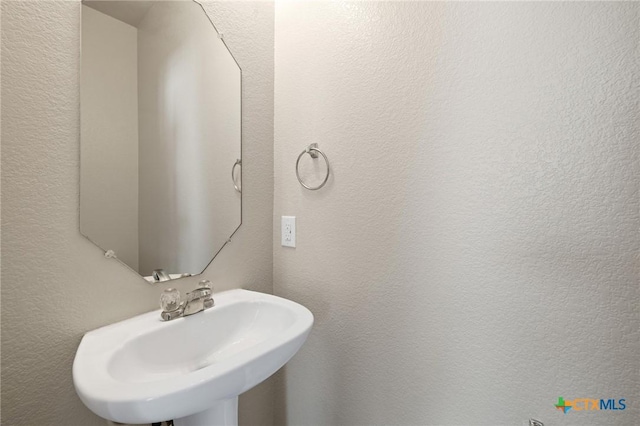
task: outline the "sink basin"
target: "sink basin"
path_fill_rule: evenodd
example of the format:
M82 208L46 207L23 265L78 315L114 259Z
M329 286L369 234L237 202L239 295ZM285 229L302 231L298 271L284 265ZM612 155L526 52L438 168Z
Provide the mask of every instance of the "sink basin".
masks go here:
M214 295L215 307L196 314L166 322L161 320L158 310L89 332L83 338L77 351L73 366L73 378L77 394L88 408L103 418L122 423L149 423L172 420L176 426L197 425L237 425L237 396L269 377L285 364L299 349L306 339L313 323L313 316L309 310L294 302L271 295L244 290L232 290Z

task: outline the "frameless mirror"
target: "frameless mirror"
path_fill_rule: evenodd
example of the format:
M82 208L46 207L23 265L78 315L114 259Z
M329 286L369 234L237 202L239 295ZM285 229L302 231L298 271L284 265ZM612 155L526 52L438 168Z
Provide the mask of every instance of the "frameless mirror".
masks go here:
M80 231L106 252L112 250L118 259L151 282L198 274L204 270L241 224L241 70L201 5L193 1L101 1L83 0L82 6L81 112Z

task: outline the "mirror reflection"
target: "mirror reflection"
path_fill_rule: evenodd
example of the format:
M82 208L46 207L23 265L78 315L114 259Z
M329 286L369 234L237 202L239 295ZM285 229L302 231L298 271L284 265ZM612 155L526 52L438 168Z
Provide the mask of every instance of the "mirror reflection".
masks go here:
M106 251L112 250L118 259L151 282L201 273L241 224L241 70L200 4L192 1L86 1L82 3L80 226L82 234Z

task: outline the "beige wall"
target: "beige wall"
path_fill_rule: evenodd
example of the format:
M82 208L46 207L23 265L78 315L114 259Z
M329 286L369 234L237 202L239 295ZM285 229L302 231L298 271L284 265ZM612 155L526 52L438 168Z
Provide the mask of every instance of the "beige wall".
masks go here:
M2 318L2 424L10 426L59 425L79 426L104 425L103 421L87 410L76 396L72 385L71 368L74 355L83 333L91 329L155 309L162 287L150 285L116 261L105 259L101 250L80 235L78 228L79 163L79 79L80 3L65 1L24 2L2 1ZM272 289L272 255L273 145L273 4L268 2L207 2L207 8L243 68L243 162L244 166L243 224L233 240L203 274L220 290L242 287L270 293ZM240 398L240 422L245 425L272 424L272 385L267 382ZM183 292L194 285L200 277L171 282Z
M520 425L532 416L549 425L638 425L639 411L638 336L639 167L638 162L639 120L638 3L279 2L276 6L274 293L304 303L317 320L307 343L285 369L286 394L279 403L276 425ZM294 166L298 153L310 142L318 142L330 160L334 172L326 188L316 192L305 191L296 180ZM627 398L627 411L562 414L553 407L558 397ZM279 247L280 215L297 215L297 249Z
M81 150L80 203L82 233L107 250L113 250L121 260L138 271L138 97L137 30L130 25L83 5L82 12L81 104Z

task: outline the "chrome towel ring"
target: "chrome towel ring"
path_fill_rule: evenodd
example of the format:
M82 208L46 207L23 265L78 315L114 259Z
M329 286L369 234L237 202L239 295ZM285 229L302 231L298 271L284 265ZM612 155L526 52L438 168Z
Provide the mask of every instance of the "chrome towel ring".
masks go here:
M235 170L236 166L240 166L241 168L242 164L241 159L237 159L232 168L231 174L233 185L235 189L238 193L241 193L241 186L238 186L235 176Z
M300 154L297 159L296 164L296 175L298 180L303 187L309 190L317 190L323 187L327 183L330 173L330 164L328 159L326 155L318 148L318 144L316 143L310 145L304 150ZM313 159L318 158L319 153L324 159L327 167L325 179L316 187L312 187L306 184L301 178L299 172L299 164L300 160L305 153L308 153Z

